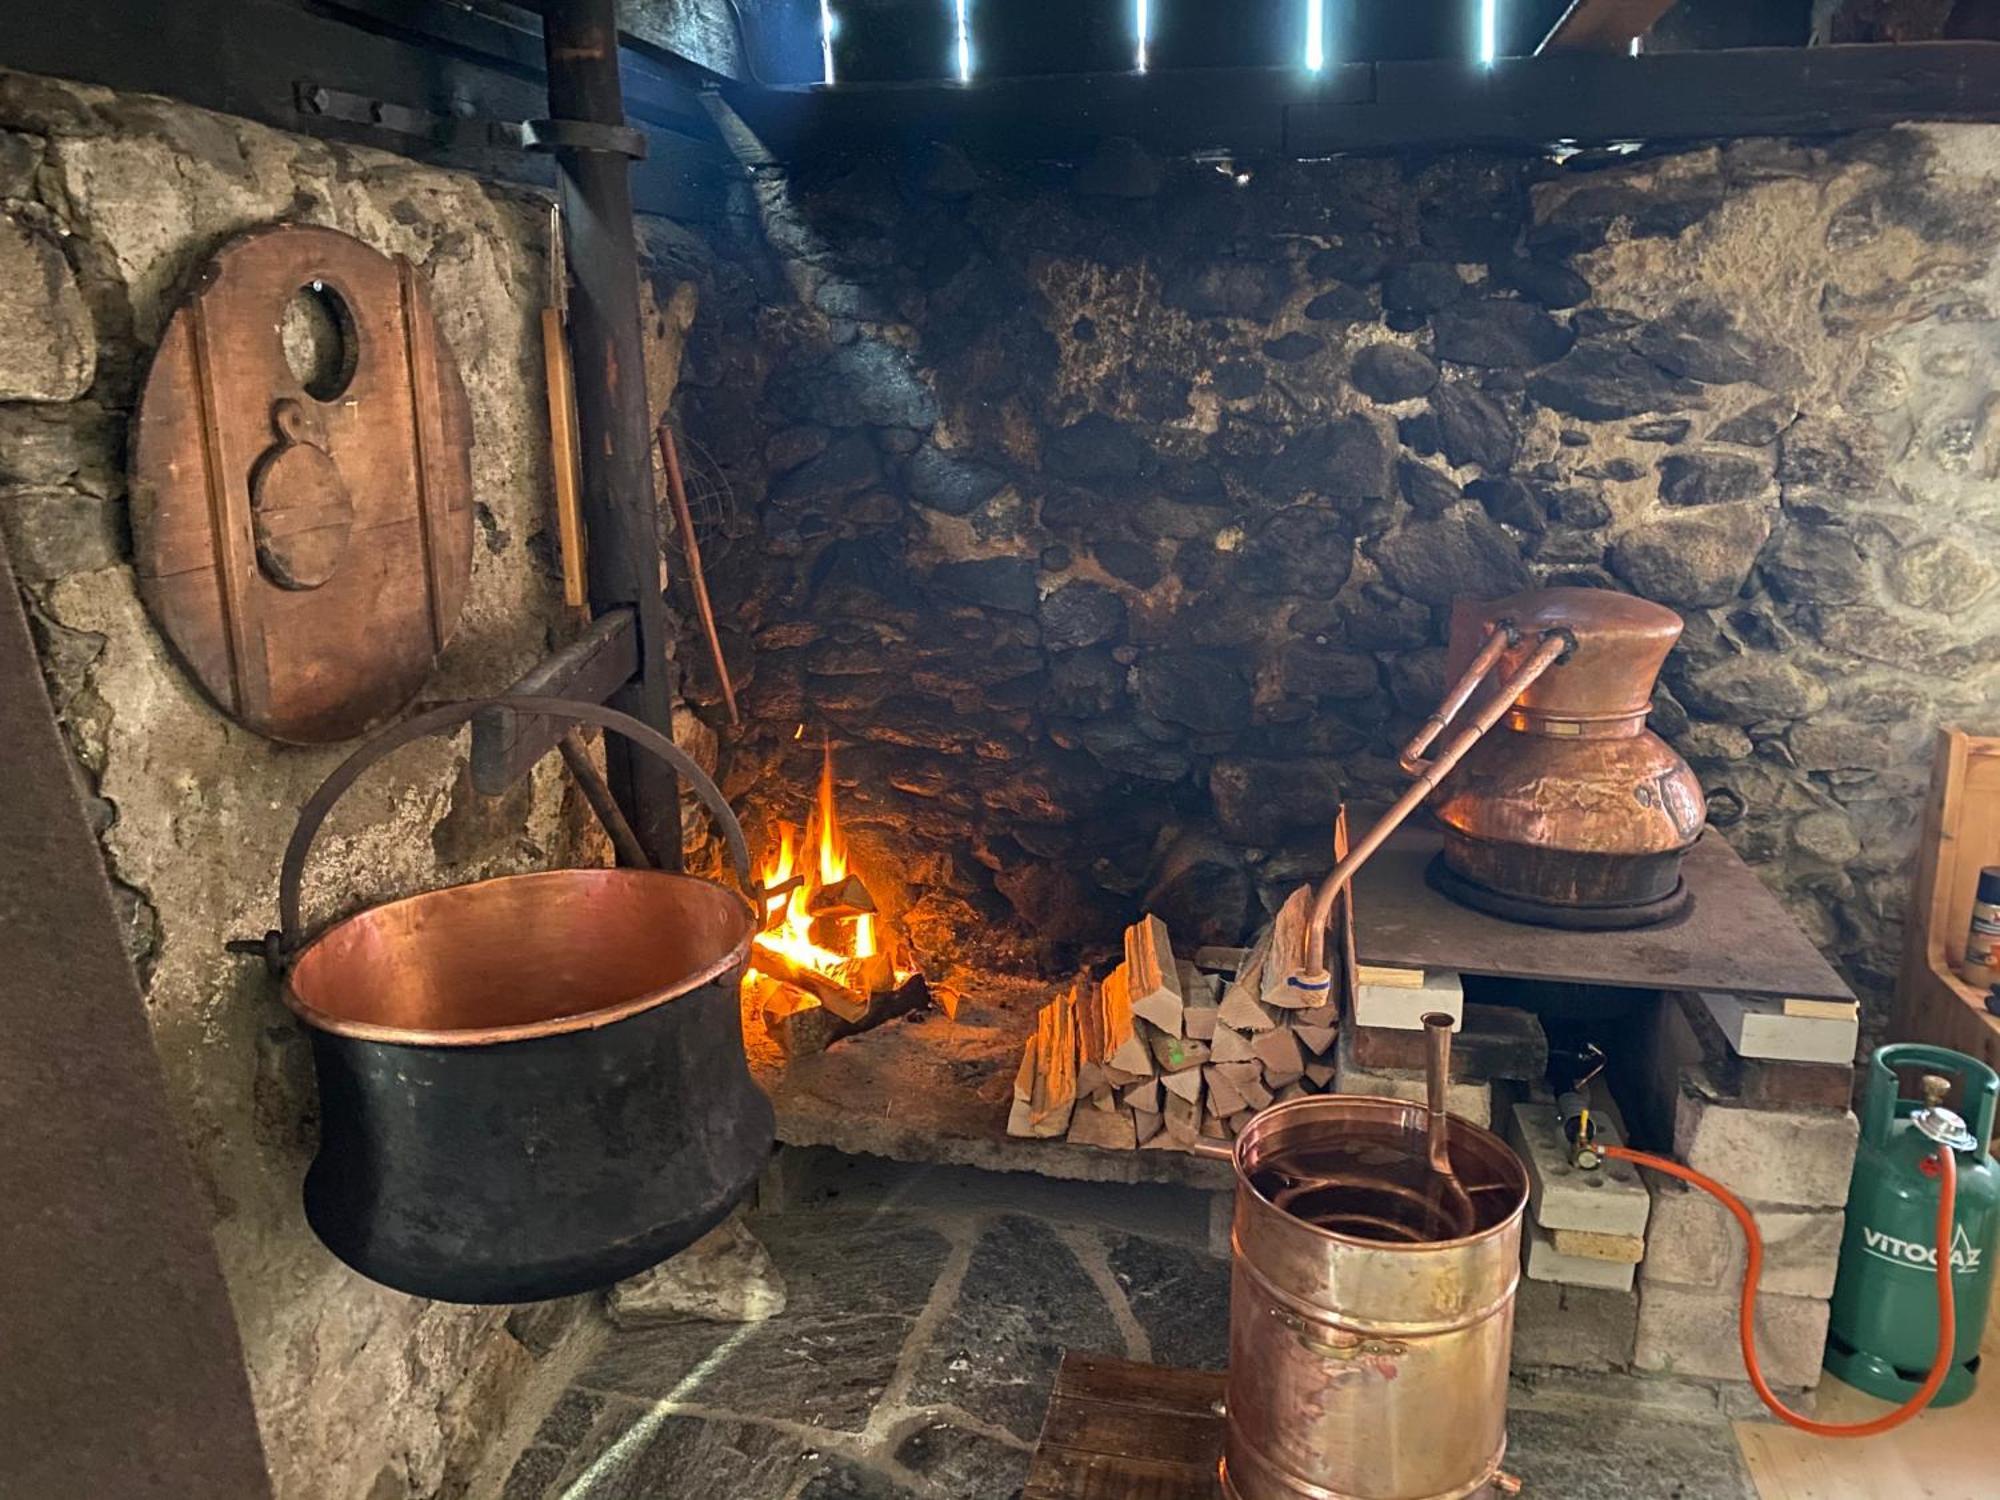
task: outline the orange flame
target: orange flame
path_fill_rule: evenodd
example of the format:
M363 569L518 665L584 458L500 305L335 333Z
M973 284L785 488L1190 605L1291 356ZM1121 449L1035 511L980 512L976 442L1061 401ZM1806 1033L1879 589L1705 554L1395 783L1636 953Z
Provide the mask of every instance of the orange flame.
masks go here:
M845 878L849 868L846 841L840 829L836 804L831 743L825 749L817 797L801 842L794 824L779 823L777 848L766 855L758 874L766 889L795 875L807 850L811 851L815 866L785 898L783 914L756 937L756 943L797 963L850 983L858 976L858 963L877 953L874 916L865 914L844 922L821 922L822 938L830 925L846 929L833 937L844 938L845 952L829 947L814 935L810 904L816 892Z

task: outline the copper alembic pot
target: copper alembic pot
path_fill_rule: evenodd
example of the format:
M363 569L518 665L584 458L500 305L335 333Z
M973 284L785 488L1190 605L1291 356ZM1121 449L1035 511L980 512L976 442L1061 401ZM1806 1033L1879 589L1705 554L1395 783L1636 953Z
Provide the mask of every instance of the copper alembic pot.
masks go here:
M1441 784L1430 807L1445 829L1445 847L1429 871L1432 884L1463 904L1515 920L1576 928L1626 928L1672 917L1687 900L1679 865L1705 821L1705 798L1687 763L1646 726L1654 683L1683 625L1673 610L1630 596L1597 589L1554 588L1483 603L1462 600L1454 607L1446 676L1461 685L1485 661L1466 699L1440 710L1449 719L1453 708L1491 700L1545 639L1567 639L1569 648L1519 692L1490 733L1473 745Z

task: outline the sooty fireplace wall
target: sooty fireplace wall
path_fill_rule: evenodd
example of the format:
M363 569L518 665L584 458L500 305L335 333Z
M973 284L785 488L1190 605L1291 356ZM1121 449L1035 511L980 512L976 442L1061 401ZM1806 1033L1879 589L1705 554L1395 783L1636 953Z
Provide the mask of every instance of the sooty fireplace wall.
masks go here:
M1887 990L1932 726L1994 719L2000 571L1979 532L2000 517L1991 483L2000 131L1973 125L1554 161L1459 154L1257 167L1158 161L1115 141L1077 166L1001 172L939 146L918 162L756 174L704 246L661 245L703 282L678 405L706 487L723 496L709 540L747 722L722 750L730 793L765 818L801 818L830 735L857 865L925 958L1033 963L1107 945L1141 906L1164 914L1178 940L1238 940L1257 911L1324 864L1334 802L1398 784L1391 747L1437 700L1448 601L1547 581L1627 589L1678 608L1688 625L1660 691L1653 723L1696 766L1719 824L1864 991Z

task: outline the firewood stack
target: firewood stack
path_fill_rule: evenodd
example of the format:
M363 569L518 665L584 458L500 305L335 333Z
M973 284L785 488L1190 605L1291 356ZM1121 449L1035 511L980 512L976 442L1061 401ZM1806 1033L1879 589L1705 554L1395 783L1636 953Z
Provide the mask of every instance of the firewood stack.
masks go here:
M1186 1149L1202 1137L1231 1140L1256 1111L1276 1100L1333 1088L1339 1007L1329 992L1304 990L1291 982L1314 895L1306 885L1295 892L1250 949L1201 948L1188 960L1176 960L1165 923L1150 914L1125 932L1123 961L1100 982L1082 975L1040 1011L1017 1074L1008 1128L1012 1135L1065 1139L1113 1149Z

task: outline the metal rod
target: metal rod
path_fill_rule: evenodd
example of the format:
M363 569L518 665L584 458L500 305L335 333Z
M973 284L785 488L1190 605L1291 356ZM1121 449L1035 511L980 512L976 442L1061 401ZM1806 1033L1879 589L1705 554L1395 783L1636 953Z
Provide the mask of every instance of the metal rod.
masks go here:
M576 731L572 729L560 738L559 747L564 762L612 842L620 865L640 869L651 868L650 861L605 781L591 761Z
M557 181L573 279L568 318L581 464L587 576L592 614L633 606L638 627L639 666L636 678L610 700L613 705L670 737L674 686L666 611L660 585L661 552L650 468L650 435L629 160L614 150L573 144L557 150ZM625 127L614 0L549 0L542 16L551 118L594 125ZM683 863L677 777L621 743L607 745L607 779L641 846L657 869L679 869Z
M1508 712L1524 691L1575 643L1566 632L1549 631L1521 668L1439 753L1330 874L1319 890L1307 926L1304 966L1290 981L1302 989L1325 990L1331 986L1325 963L1325 936L1334 902L1356 872L1402 822L1421 805L1471 748Z
M670 494L688 562L690 581L732 725L741 724L732 680L723 653L713 609L705 582L705 572L673 434L663 421L657 434Z

